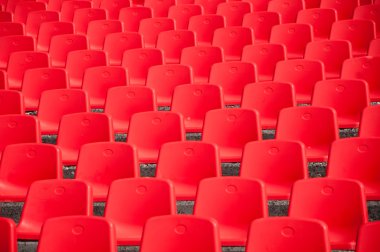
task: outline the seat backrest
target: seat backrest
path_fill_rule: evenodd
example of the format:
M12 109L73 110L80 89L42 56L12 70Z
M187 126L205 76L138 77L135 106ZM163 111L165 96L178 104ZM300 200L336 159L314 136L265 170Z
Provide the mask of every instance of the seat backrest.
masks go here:
M59 217L48 219L43 225L37 251L40 252L46 252L50 251L63 252L69 250L73 252L85 251L102 252L117 252L117 244L115 234L114 225L105 218L92 216L67 216L65 217ZM56 229L59 225L60 229Z
M337 12L338 16L338 20L349 19L351 19L353 16L355 8L359 5L360 0L347 0L343 2L338 1L334 0L321 0L320 8L328 8L335 9Z
M162 252L173 251L192 252L197 251L201 252L205 251L210 252L221 252L221 247L217 225L211 218L202 218L189 215L169 215L165 216L161 216L152 218L148 220L144 228L141 248L141 252ZM160 239L157 239L157 227L160 231Z
M380 137L380 131L378 127L379 123L380 123L379 118L380 120L379 114L380 116L380 107L375 106L372 106L365 108L362 113L362 116L360 124L360 128L359 133L360 137Z
M1 234L0 241L0 249L1 251L12 252L17 252L17 242L16 225L13 220L9 219L10 218L1 217L0 220L0 231L2 235Z
M274 129L277 124L277 120L279 113L283 108L296 106L295 93L294 87L291 83L281 82L267 81L269 82L261 82L249 84L245 86L243 93L241 107L248 109L254 109L258 111L260 115L261 124L262 128L267 129Z
M101 0L100 4L100 8L107 10L108 14L108 18L112 20L117 20L119 17L119 13L122 8L128 7L132 5L131 1L119 0L115 1L107 0Z
M74 0L72 1L64 1L62 2L61 13L61 20L67 22L73 22L74 14L77 9L87 8L91 8L92 7L92 3L91 1L83 0ZM49 3L51 2L53 1L49 1Z
M190 18L188 28L188 30L193 31L196 35L197 45L200 46L207 45L211 45L213 38L213 34L216 29L220 28L225 27L225 19L223 16L214 14L204 14L202 15L196 15Z
M51 42L52 37L56 36L57 35L68 34L72 34L74 31L74 27L72 23L70 22L60 22L56 21L58 22L46 22L41 24L37 40L37 49L41 51L49 51L49 47Z
M0 11L0 22L12 22L13 20L13 14L10 12L4 11Z
M281 19L281 23L295 23L296 21L297 16L298 12L304 9L305 9L305 4L304 0L299 0L288 2L290 1L284 0L273 0L268 3L268 11L276 12L280 14Z
M138 6L132 6L134 7L130 7L122 8L119 13L119 20L123 22L124 26L124 31L133 32L138 32L139 28L140 22L142 19L151 18L152 16L152 9L148 7Z
M0 25L0 37L15 35L24 35L24 24L22 23L20 23L8 21L9 22L1 22Z
M224 3L226 1L222 0L210 0L212 1L206 0L195 0L194 3L202 6L204 10L204 14L216 14L217 8L220 3Z
M243 19L242 26L252 28L254 33L254 37L256 42L268 42L270 38L271 31L273 26L280 24L280 14L276 12L262 11L256 11L249 13L245 14Z
M178 5L174 5L169 8L168 17L174 19L176 24L176 28L178 29L182 29L187 30L188 28L189 21L192 16L200 15L203 13L203 9L201 5L191 4L177 4Z
M74 13L73 22L75 29L75 33L80 34L86 34L89 22L95 20L103 20L107 19L108 15L106 10L105 9L97 8L79 8L81 9L76 9Z
M329 39L332 25L337 19L337 12L335 9L325 8L319 8L319 5L317 8L307 9L299 11L297 18L297 23L308 24L312 25L314 38L317 39Z
M305 251L316 252L327 252L331 250L329 240L327 226L321 221L303 218L285 217L275 217L271 218L266 218L258 219L252 222L248 239L247 252L264 252L269 247L275 251L277 251L286 248L294 252L301 252Z
M17 22L23 23L25 24L27 20L27 17L30 12L42 10L46 10L46 3L41 2L27 1L18 1L15 8L14 15L14 21Z
M171 30L175 30L175 23L173 19L165 17L152 17L154 18L149 18L143 19L140 21L139 30L138 32L142 35L143 39L144 45L147 48L155 48L156 46L158 36L160 32Z
M380 246L378 242L378 237L377 235L380 231L380 227L379 222L375 222L371 223L363 224L359 232L357 243L356 252L374 252L379 250Z
M59 12L55 11L52 11L40 10L38 11L33 11L28 14L27 19L25 24L26 34L26 35L31 36L35 38L37 38L40 26L43 22L46 22L59 21Z
M0 51L0 66L2 69L6 69L8 65L9 58L12 53L18 51L33 51L34 49L34 42L33 38L29 36L17 35L9 35L11 34L4 36L0 36L0 48L2 48ZM12 30L15 28L11 27L7 28ZM0 23L0 29L2 24L3 23Z
M379 13L380 11L380 4L372 4L367 5L364 5L356 7L354 12L353 19L365 19L374 21L376 25L376 31L378 35L377 34L377 38L380 33L380 16L376 13Z
M78 50L84 50L88 49L88 43L86 35L68 34L64 35L56 35L52 37L50 42L49 53L51 60L51 65L54 67L66 67L67 54L71 51ZM64 1L67 2L72 2L70 1Z
M87 36L89 40L89 43L90 49L95 50L103 50L104 43L106 35L111 33L122 32L123 29L121 21L115 20L95 20L89 22L87 32ZM107 0L103 0L103 2L105 1Z
M24 108L24 102L22 93L17 91L11 90L1 90L0 88L0 115L15 114L23 114L25 113Z
M145 0L144 2L144 6L152 9L152 16L155 17L167 17L168 15L169 8L174 5L176 5L176 0L162 0L164 1L156 0Z
M135 32L121 32L119 33L113 33L109 34L105 37L104 44L104 51L108 53L109 63L111 66L120 66L122 62L123 52L131 49L142 48L143 46L142 37L139 33Z
M226 26L241 26L242 24L243 18L245 14L252 12L252 5L248 2L241 1L238 1L234 2L230 2L220 3L217 7L216 15L217 14L225 17L226 21Z

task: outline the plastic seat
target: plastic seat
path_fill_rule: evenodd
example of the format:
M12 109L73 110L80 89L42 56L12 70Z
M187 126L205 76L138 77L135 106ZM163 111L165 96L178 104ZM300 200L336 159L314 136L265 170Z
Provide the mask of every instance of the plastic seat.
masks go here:
M202 6L204 10L204 14L216 14L218 5L221 3L227 2L224 0L194 0L194 4L200 5Z
M351 46L349 41L341 40L325 40L321 41L317 41L308 43L306 47L304 59L317 60L321 61L324 65L325 73L327 79L335 79L340 78L343 62L347 59L352 58L352 53Z
M234 1L230 2L221 3L217 6L217 10L216 14L220 15L225 17L226 21L226 26L241 26L242 24L244 15L248 13L252 12L252 6L249 2L237 1Z
M120 86L108 89L107 96L105 103L105 107L104 112L112 117L113 126L115 133L124 133L128 132L130 119L133 114L140 112L150 111L154 111L157 109L155 96L154 91L150 88L142 86Z
M301 142L276 140L267 140L263 141L256 141L247 143L244 148L240 171L240 177L247 178L258 179L264 182L266 187L266 193L269 200L289 200L292 187L295 181L308 178L308 170L305 147Z
M40 11L34 11L29 13L27 17L25 28L26 32L26 35L31 36L35 38L37 38L40 26L43 22L48 22L59 21L59 13L55 11L50 11L42 10Z
M103 9L105 9L108 13L108 18L112 20L117 20L119 17L119 13L121 9L127 7L131 6L131 1L119 0L101 0L100 4L100 8Z
M49 55L51 59L51 65L54 67L66 67L67 54L71 51L78 50L84 50L88 49L88 43L86 35L68 34L63 35L56 35L51 38L50 46L49 51ZM69 0L64 2L70 2Z
M249 227L252 221L259 218L267 217L268 213L267 200L263 183L257 180L234 177L221 177L217 178L210 178L204 179L200 182L194 208L194 215L201 217L214 218L218 223L220 231L220 238L222 246L245 246Z
M21 89L24 97L25 107L26 110L37 110L41 94L43 91L53 89L64 89L68 87L66 71L64 69L50 68L35 68L26 70L23 77L23 81Z
M152 17L166 17L168 16L168 12L170 7L176 4L176 0L145 0L144 2L144 6L152 9Z
M181 59L180 64L187 65L191 67L193 71L193 77L195 83L207 83L209 79L210 72L213 64L224 61L224 56L221 47L199 46L192 47L187 47L182 50Z
M276 139L281 140L294 140L303 142L306 147L306 155L309 162L323 162L327 161L331 143L339 138L339 133L336 113L332 108L324 107L295 107L282 109L279 114L278 122L276 130Z
M109 63L111 66L121 66L122 58L124 51L132 49L141 48L143 47L142 37L139 33L135 32L121 32L119 33L113 33L109 34L105 37L104 46L104 51L108 53Z
M380 81L380 75L378 74L378 70L380 66L380 57L372 57L369 56L365 57L361 57L349 59L345 60L343 64L341 78L344 79L361 79L367 82L369 86L370 96L371 101L380 101L380 87L378 84Z
M74 14L77 9L85 9L90 8L92 7L92 3L91 1L83 0L75 0L71 1L64 1L62 2L61 13L61 20L67 22L72 22L74 17ZM51 1L53 0L49 0L49 4Z
M377 37L379 37L380 33L380 14L379 16L380 10L380 4L373 4L371 5L364 5L356 7L354 12L353 19L360 19L371 20L375 22Z
M221 176L220 162L218 150L216 145L200 142L194 142L184 141L182 142L174 142L163 144L161 148L157 165L156 176L157 178L168 179L173 183L177 200L195 200L198 184L203 179L211 177L217 177Z
M226 61L237 61L241 60L241 57L244 46L253 44L254 40L253 29L246 27L227 27L225 28L220 28L215 30L214 33L212 44L214 46L222 48L224 56Z
M277 63L287 59L286 48L283 44L277 44L265 43L263 44L248 45L243 48L242 57L242 62L249 62L255 64L257 71L257 77L259 81L272 81L273 79Z
M148 220L144 228L141 247L141 252L166 252L171 251L192 252L196 251L201 252L222 252L219 236L219 231L216 222L211 218L202 218L189 215L168 215L166 216L161 216L152 218ZM160 239L157 239L157 230L160 229Z
M23 96L21 92L10 90L1 90L0 88L0 115L15 114L24 114L25 110L24 109L24 105Z
M127 71L125 68L114 66L101 66L97 67L91 67L86 69L84 75L83 80L83 84L82 89L88 93L91 108L104 108L107 93L108 89L117 86L124 86L129 84L128 76Z
M67 54L66 69L68 75L69 81L69 86L72 88L82 88L83 79L86 69L91 67L102 66L107 66L107 60L105 51L89 50L77 50L75 51L71 51Z
M316 40L322 40L329 39L332 25L337 19L337 13L335 9L323 8L315 8L311 9L307 9L299 11L297 18L297 23L308 24L312 25L314 38Z
M178 29L182 29L186 30L188 29L189 21L192 16L200 15L204 12L202 6L194 4L176 4L178 5L174 5L169 8L168 17L174 20L175 20L176 28Z
M162 50L158 49L150 48L140 48L138 49L133 49L125 51L123 55L122 62L122 66L128 69L128 73L130 80L130 84L145 85L148 73L149 68L156 65L162 65L164 60L163 54Z
M95 8L81 8L74 11L73 23L75 28L75 33L80 34L86 34L87 32L89 22L96 20L103 20L107 19L107 13L105 9Z
M309 42L313 41L313 37L312 26L309 24L296 24L292 23L290 24L284 24L273 26L270 38L270 43L275 43L282 44L286 47L287 53L287 57L290 59L303 58L306 46Z
M47 10L52 11L56 11L60 12L62 7L62 4L66 1L64 0L51 0L47 1L44 2L47 2Z
M83 145L80 150L77 167L76 170L75 179L83 181L90 185L92 189L94 201L106 201L110 185L114 180L139 176L139 168L137 162L137 157L136 150L131 146L125 143L107 142L99 142L97 143L92 143Z
M41 130L41 134L57 134L59 126L60 121L62 116L68 114L84 112L89 112L90 110L89 101L87 95L84 91L80 90L66 89L56 89L52 90L47 90L42 92L40 102L38 108L38 117L40 124Z
M203 127L204 118L206 113L211 110L224 108L223 95L221 87L217 85L197 84L189 84L187 85L182 85L178 86L174 89L173 98L171 106L171 111L176 112L182 114L185 120L184 122L186 131L189 132L201 132Z
M325 79L324 72L324 67L322 62L313 60L299 59L292 59L294 60L279 61L276 66L274 77L274 81L284 82L288 82L293 84L295 88L296 94L296 99L297 103L311 103L311 98L314 87L316 82L320 81Z
M225 25L225 19L224 17L219 15L212 14L204 15L206 14L202 15L198 15L191 17L189 21L188 30L193 31L196 36L197 44L199 46L204 46L211 45L213 38L214 31L219 28L223 28Z
M24 24L20 23L12 22L0 22L0 38L5 36L18 35L24 35Z
M360 229L358 237L357 242L356 252L374 252L379 250L380 246L378 242L378 237L377 235L380 231L380 227L379 222L375 222L371 223L367 223L363 225Z
M281 23L295 23L296 21L297 16L298 12L304 9L305 9L305 2L302 0L289 1L287 0L273 0L268 3L268 11L275 12L279 13L281 18Z
M257 11L267 11L268 5L268 3L272 0L242 0L250 3L251 3L252 6L254 11L256 12Z
M261 127L264 129L275 129L277 124L277 120L279 113L283 108L292 107L296 106L295 93L294 87L291 83L281 82L274 82L262 82L254 83L246 85L244 89L242 98L241 107L247 109L254 109L258 111L260 115Z
M26 23L27 17L29 13L35 11L46 10L46 3L41 2L29 1L19 1L16 6L15 8L14 15L14 22Z
M124 31L137 32L138 32L140 23L141 20L152 17L152 9L148 7L136 6L132 7L122 8L119 13L119 20L123 22L124 26Z
M281 15L276 12L260 11L256 11L249 13L245 14L243 19L242 26L244 27L248 27L252 29L253 29L255 39L255 43L265 43L269 41L272 27L276 25L280 24L280 16Z
M17 35L12 35L8 36L0 37L0 68L5 69L7 68L10 55L14 52L21 51L33 51L34 49L34 43L33 38L29 36ZM12 29L14 28L9 28Z
M380 139L373 137L361 137L357 138L350 138L338 140L333 143L331 148L329 160L328 162L327 177L338 179L354 179L360 181L364 186L365 195L367 200L378 200L380 197L380 186L378 181L380 174L377 168L379 164L378 156L378 152L380 148Z
M83 144L97 142L103 142L107 141L112 142L114 138L111 119L108 115L99 113L78 113L63 115L60 121L58 133L57 144L62 150L62 159L64 165L74 165L77 163L79 150Z
M327 225L321 221L303 218L281 217L274 217L272 218L264 218L255 220L251 225L248 239L247 252L265 252L269 246L273 252L277 252L281 251L285 248L295 252L301 252L305 251L314 252L327 252L331 251L328 235Z
M142 36L144 44L144 47L148 48L152 48L156 47L157 40L159 33L164 31L173 30L175 29L175 24L174 20L169 18L163 17L159 18L149 18L143 19L140 21L139 32Z
M380 137L380 131L378 127L380 120L379 122L380 116L380 107L374 106L370 106L372 107L368 107L363 110L360 125L359 136L362 137Z
M182 115L173 112L163 111L150 111L146 112L135 113L131 116L128 134L127 143L131 144L136 146L140 163L156 163L158 158L158 154L162 144L175 141L185 141L185 132Z
M257 70L254 64L247 62L223 62L219 63L215 63L211 68L209 82L218 85L222 88L224 97L224 103L229 105L234 104L240 104L244 88L248 83L252 83L257 81Z
M62 172L61 152L57 146L37 143L22 143L20 144L11 144L5 147L2 157L0 169L0 188L1 192L0 197L0 201L24 201L26 197L29 188L32 183L39 180L52 179L60 179L63 177Z
M354 180L349 180L322 178L316 178L309 180L302 180L295 182L293 187L289 210L289 216L293 217L310 218L322 221L326 223L328 227L331 249L336 250L354 250L355 248L357 234L361 225L368 222L366 201L362 184ZM321 211L321 206L329 211ZM349 194L350 201L346 200ZM342 215L342 209L344 209L344 213Z
M89 45L90 49L95 50L103 50L104 43L106 35L113 33L122 32L122 24L120 21L116 20L95 20L88 23L87 36L89 40Z
M170 64L172 65L159 65L153 66L149 68L146 82L146 86L152 88L155 92L158 106L171 106L172 98L175 87L185 84L191 84L193 81L191 67L184 65Z
M261 140L262 136L258 112L250 109L236 108L230 108L226 109L216 109L207 112L205 117L202 135L202 141L218 145L220 152L221 162L240 162L241 160L243 149L245 144L251 141Z
M12 252L17 252L17 242L16 225L14 221L8 218L2 217L0 217L0 231L2 235L0 239L0 249L1 251Z
M320 7L322 8L326 8L335 9L337 12L338 16L338 20L349 19L351 19L353 16L355 8L359 5L360 0L345 0L344 2L333 0L321 0Z
M13 14L11 12L1 11L0 12L0 22L12 22L13 20Z
M106 205L105 213L105 217L113 223L115 224L117 241L118 245L140 245L144 225L147 220L155 216L168 215L172 215L176 213L176 204L173 185L169 181L157 178L128 178L114 181L110 187L109 194ZM151 208L146 208L147 204L155 206Z
M172 30L160 32L157 39L157 43L156 48L161 49L165 56L165 63L170 64L179 64L180 60L182 49L186 47L191 47L196 45L196 40L194 32L186 30Z
M49 180L42 180L34 182L30 187L27 196L22 212L20 222L17 228L17 235L19 239L30 240L39 240L42 226L45 220L55 217L77 215L90 216L92 213L92 194L91 189L85 182L75 180L51 179Z
M333 40L346 40L350 42L352 46L352 50L353 56L363 56L367 55L368 51L369 45L372 39L376 38L376 34L375 23L371 20L344 20L336 22L332 25L330 39Z
M379 39L375 39L371 41L368 52L368 56L380 56L380 37Z
M41 24L37 40L37 50L42 51L49 51L50 44L53 37L57 35L68 34L72 34L74 31L74 27L72 23L70 22L47 22Z
M22 51L14 52L10 55L8 65L8 84L10 89L21 90L23 77L25 72L29 69L49 67L49 57L47 53L40 52Z
M338 126L341 128L358 128L362 112L364 108L370 105L368 85L365 81L359 80L338 80L330 80L317 82L314 89L312 100L312 106L324 106L333 108L337 113Z
M106 219L101 217L83 216L69 216L65 217L49 218L42 227L41 236L38 246L37 252L46 252L50 251L63 252L68 250L74 252L84 251L101 252L116 252L117 250L114 225ZM60 229L56 229L59 225Z

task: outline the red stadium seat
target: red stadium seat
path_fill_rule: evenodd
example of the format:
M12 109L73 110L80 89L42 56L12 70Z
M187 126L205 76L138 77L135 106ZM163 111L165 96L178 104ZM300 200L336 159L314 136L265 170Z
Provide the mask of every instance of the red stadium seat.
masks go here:
M264 252L269 247L274 251L279 251L285 248L293 252L301 252L305 251L314 252L327 252L331 251L329 242L327 226L321 221L303 218L281 217L275 217L271 218L264 218L255 220L251 225L248 239L247 252Z
M218 150L215 145L201 142L194 142L185 141L181 142L174 142L163 144L161 148L157 165L156 176L157 178L168 179L173 183L176 197L177 200L195 200L198 184L203 179L211 177L219 177L221 174L220 162Z
M152 9L147 7L137 6L133 6L135 7L130 7L122 8L119 13L119 20L123 22L124 26L124 31L137 32L138 32L140 23L141 20L152 17Z
M280 24L280 16L281 15L276 12L260 11L253 11L255 12L248 13L244 15L242 26L252 28L254 33L255 43L263 42L264 43L268 42L270 38L271 31L273 26Z
M154 111L157 109L155 96L154 91L150 88L142 86L120 86L108 89L107 96L105 103L105 107L104 112L112 117L113 127L116 134L122 132L124 133L128 132L130 119L133 114L140 112L150 111Z
M375 39L371 41L368 52L368 56L380 56L380 37L379 39Z
M223 16L212 14L213 15L207 14L209 15L203 14L205 15L198 15L191 17L189 21L188 30L193 31L196 36L197 44L199 46L204 46L211 45L213 38L214 31L219 28L223 28L225 25L225 19Z
M207 83L209 79L210 72L213 64L224 61L223 51L220 47L200 46L196 46L192 47L187 47L182 50L181 59L180 64L187 65L191 67L193 71L194 83Z
M240 171L240 176L246 178L259 179L265 183L267 196L269 200L288 200L290 197L292 186L295 181L308 178L308 172L305 148L303 144L299 142L293 141L269 140L263 141L255 141L246 144L243 153ZM287 158L292 155L291 159Z
M41 134L57 134L61 117L67 114L85 112L89 112L90 110L89 101L87 95L84 91L80 90L66 89L56 89L52 90L47 90L42 92L38 109L38 117L40 124L41 130Z
M351 19L353 16L355 8L359 5L360 0L347 0L343 1L329 0L321 0L320 8L326 8L335 9L337 12L338 16L338 20L349 19Z
M244 15L252 12L252 6L249 2L239 1L233 1L231 2L221 3L217 6L217 10L216 14L220 15L225 17L226 21L226 26L241 26L242 24Z
M218 5L221 3L223 3L227 1L225 0L194 0L194 4L200 5L202 6L204 10L204 14L208 15L209 14L216 14Z
M33 51L34 49L34 41L32 37L20 35L14 35L12 36L8 36L0 37L0 68L5 69L7 68L9 60L10 55L14 52L21 51ZM1 25L3 23L0 23L0 27Z
M148 220L144 228L140 252L166 252L170 251L193 252L195 251L200 252L222 252L219 236L219 230L215 221L211 218L203 218L187 215L169 215L165 216L161 216L152 218ZM160 239L157 239L157 230L160 230Z
M313 37L312 26L308 24L296 24L293 23L289 24L284 24L273 26L270 38L270 43L275 43L282 44L286 47L288 59L303 58L306 46L309 42L313 41Z
M277 124L277 120L279 113L283 108L292 107L296 106L295 93L294 87L291 83L281 82L275 82L270 81L266 82L261 82L249 84L245 86L243 93L241 107L247 109L254 109L258 111L260 115L261 127L264 129L275 129Z
M157 106L171 106L172 98L175 87L185 84L189 84L193 83L192 72L190 67L185 65L173 64L167 65L161 65L151 66L148 71L146 85L154 90L156 95L157 101Z
M38 35L37 42L37 50L42 51L49 51L50 43L51 45L51 40L54 36L58 35L67 34L72 34L74 31L74 27L72 23L70 22L46 22L41 24Z
M83 145L80 150L78 161L76 169L75 179L83 181L90 185L92 189L94 201L106 201L110 185L114 180L126 178L135 177L139 175L139 167L137 163L137 157L136 150L131 146L125 143L107 142L100 142L96 143L92 143Z
M59 127L58 133L57 144L62 150L62 159L64 165L74 165L77 163L79 151L82 145L88 143L109 141L110 142L114 141L114 136L111 119L108 115L97 113L75 113L62 116Z
M192 16L200 15L204 12L202 6L194 4L176 4L178 5L174 5L169 8L168 17L174 20L175 20L176 28L178 29L182 29L186 30L188 29L189 21Z
M1 11L0 12L0 22L12 22L13 20L13 14L11 12Z
M375 22L376 28L377 37L379 37L380 33L380 14L379 16L380 10L380 4L374 4L372 5L365 5L356 7L356 10L355 8L353 19L360 19L371 20Z
M72 22L74 17L74 14L77 9L90 8L92 7L92 3L91 1L83 0L73 0L71 1L64 1L62 2L61 13L61 20L65 22ZM53 0L49 0L49 4L51 1Z
M332 25L337 19L337 13L335 9L325 8L314 8L312 9L308 9L302 10L298 13L297 18L297 23L308 24L312 25L314 38L316 40L324 40L329 39Z
M257 70L258 80L261 81L272 81L273 79L277 63L287 59L286 48L284 45L280 44L262 43L264 44L260 44L248 45L243 48L242 57L242 62L249 62L255 64Z
M70 51L67 55L66 66L66 70L68 75L70 88L81 88L83 83L83 79L86 69L91 67L102 66L107 66L107 60L105 51L90 50L78 50L74 51Z
M66 67L67 55L70 51L79 50L84 50L88 49L88 43L86 35L68 34L64 35L57 35L52 37L50 44L49 53L51 60L51 65L54 67ZM65 2L70 2L69 0Z
M224 56L226 61L236 61L241 60L241 57L244 46L253 44L254 40L253 29L246 27L228 27L224 28L220 28L215 30L213 40L211 45L222 48Z
M113 66L120 66L122 62L123 52L131 49L142 48L143 46L142 36L136 32L121 32L119 33L113 33L109 34L105 37L104 46L104 50L108 55L109 60L109 64Z
M42 180L34 182L30 187L23 208L19 225L17 227L17 235L19 239L30 240L38 240L40 237L41 229L44 222L48 219L55 217L77 215L90 216L92 213L92 194L91 189L85 182L75 180L51 179L49 180Z
M10 90L1 90L0 88L0 115L17 114L23 114L25 113L23 96L21 92Z
M167 17L168 15L169 8L174 5L176 5L176 0L145 0L144 2L144 6L152 9L152 17Z
M83 81L82 89L87 92L89 99L91 108L104 108L107 92L109 88L128 85L129 83L127 71L125 68L114 66L99 66L97 67L90 67L86 69L84 74Z
M33 11L28 14L25 27L26 31L26 35L36 38L39 32L40 25L45 22L48 22L59 21L59 12L53 11L39 10L41 11Z
M312 100L312 106L318 106L322 107L324 106L333 108L337 113L338 126L341 128L358 128L362 112L364 108L370 105L368 85L365 81L359 80L342 80L338 79L336 80L330 80L317 82L314 89Z
M125 51L123 55L122 62L122 66L127 68L131 84L145 85L147 78L149 68L156 65L163 65L164 58L162 50L153 48L140 48L138 49L133 49Z
M26 23L27 17L29 13L35 11L46 10L46 3L33 1L19 1L16 5L14 13L14 22Z
M272 0L242 0L250 3L251 3L254 12L259 11L267 11L268 5L268 3Z
M49 252L47 251L63 252L68 250L74 252L84 251L101 252L113 252L117 251L116 246L115 232L113 224L104 218L100 217L80 216L69 216L65 217L49 218L42 227L41 236L38 246L38 252ZM58 230L57 227L61 227Z
M74 11L73 24L75 28L75 33L80 34L85 34L87 33L88 25L90 21L99 20L103 20L107 19L107 12L105 9L95 8L81 8Z
M174 215L176 212L176 204L173 185L168 181L156 178L128 178L114 181L111 185L105 211L105 217L113 223L115 224L117 241L118 245L140 245L143 232L143 228L147 220L155 216L168 215ZM155 207L147 208L148 204Z
M175 29L175 24L174 20L169 18L164 17L156 18L158 17L154 18L149 18L143 19L140 21L139 32L142 36L144 44L144 47L149 48L155 48L156 46L158 36L161 32Z
M240 162L245 144L251 141L261 140L262 136L258 112L249 109L237 108L230 108L226 109L217 109L207 112L205 117L202 135L202 141L218 145L220 152L221 162Z
M90 49L95 50L103 50L104 42L107 35L113 33L122 32L123 28L121 22L117 20L96 20L89 22L87 32L87 37L89 40L89 45ZM104 1L108 1L110 0L106 0Z
M380 122L380 107L376 106L370 106L372 107L368 107L363 110L362 116L360 124L360 128L359 133L360 137L380 137L380 131L378 126Z
M171 111L179 113L183 115L184 119L185 128L187 132L200 132L202 131L205 114L210 110L215 109L219 109L224 108L223 95L221 87L217 85L197 84L189 84L187 85L182 85L178 86L174 89L173 98L171 106Z
M289 217L310 218L323 221L327 224L331 249L336 250L354 250L357 236L360 226L368 221L366 202L363 187L359 182L352 180L321 178L297 181L293 187L289 210ZM329 210L327 211L321 211L321 207ZM349 200L346 199L349 194Z
M223 246L245 246L247 239L249 226L253 220L260 218L267 217L268 213L267 201L265 193L265 189L263 183L257 180L234 177L220 177L218 178L208 178L201 181L199 185L194 207L194 215L200 217L214 218L218 223L220 230L220 239Z
M284 0L273 0L268 3L268 11L275 12L279 13L281 18L281 23L295 23L296 21L297 16L298 12L304 9L305 9L305 4L304 0L296 0L292 1Z
M130 1L128 0L101 0L100 4L100 8L105 9L108 13L108 18L112 20L117 20L119 17L120 10L123 8L128 7L132 5Z
M226 62L216 63L211 67L209 82L213 84L218 85L222 88L224 97L224 103L228 105L235 104L240 104L244 88L247 84L252 83L257 81L257 70L254 64L247 62L241 62Z
M16 35L24 35L24 25L23 23L9 22L0 22L0 38L5 36Z
M339 134L336 113L332 108L322 107L308 107L305 106L301 107L295 107L282 109L279 115L276 131L276 139L281 140L291 140L300 141L304 143L306 147L306 155L309 162L323 162L327 161L331 143L339 138ZM309 132L313 132L313 134L309 134Z
M369 223L363 225L360 229L358 237L357 242L356 252L374 252L379 250L380 246L378 242L378 237L377 235L380 231L380 225L378 220L377 222Z

